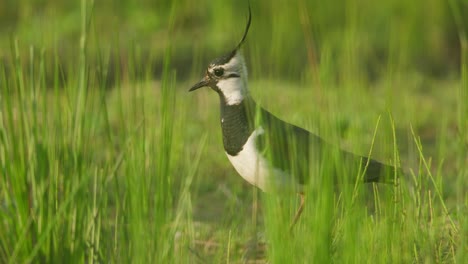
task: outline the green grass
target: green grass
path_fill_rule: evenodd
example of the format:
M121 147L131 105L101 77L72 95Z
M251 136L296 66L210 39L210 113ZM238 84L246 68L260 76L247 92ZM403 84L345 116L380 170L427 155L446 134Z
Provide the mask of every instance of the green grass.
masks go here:
M384 1L377 6L371 1L347 1L343 4L300 1L274 4L267 1L252 1L252 30L245 45L252 95L263 106L282 119L306 128L351 151L372 156L390 163L399 159L407 174L399 185L345 185L337 187L325 175L336 163L344 178L358 174L333 159L312 170L305 211L291 236L287 230L298 204L297 197L266 194L250 186L238 176L223 153L217 95L207 89L188 94L188 87L199 79L209 61L235 46L246 21L247 4L171 1L131 3L82 1L67 5L52 0L45 3L35 1L17 6L0 4L1 10L17 10L11 24L2 19L0 45L3 62L0 66L0 262L5 263L237 263L246 260L273 263L463 263L468 251L468 195L468 63L467 24L462 2L449 1Z

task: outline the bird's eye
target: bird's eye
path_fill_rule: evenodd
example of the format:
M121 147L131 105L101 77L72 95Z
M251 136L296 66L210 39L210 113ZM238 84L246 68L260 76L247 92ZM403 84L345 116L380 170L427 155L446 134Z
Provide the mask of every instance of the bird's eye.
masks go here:
M217 77L221 77L224 73L224 69L222 68L216 68L215 70L214 68L214 73Z

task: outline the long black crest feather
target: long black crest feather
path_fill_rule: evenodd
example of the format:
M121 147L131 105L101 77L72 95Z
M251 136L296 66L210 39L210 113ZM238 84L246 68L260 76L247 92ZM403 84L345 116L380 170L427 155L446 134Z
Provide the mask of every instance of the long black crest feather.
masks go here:
M236 46L235 50L238 50L242 45L246 38L249 31L250 26L251 22L251 10L250 3L249 1L248 11L249 11L248 15L248 19L246 27L242 38L238 45Z
M214 60L211 64L212 65L222 65L229 62L236 54L238 52L245 40L249 31L250 26L251 22L251 11L250 2L249 4L249 8L248 19L245 30L243 36L241 40L235 48L230 52L224 56L221 57Z

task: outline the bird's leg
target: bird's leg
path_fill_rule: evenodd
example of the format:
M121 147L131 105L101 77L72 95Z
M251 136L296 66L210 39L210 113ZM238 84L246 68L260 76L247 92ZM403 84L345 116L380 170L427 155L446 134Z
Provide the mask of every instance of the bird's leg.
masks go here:
M290 226L290 232L292 232L293 228L301 215L302 212L304 208L305 197L303 193L299 193L300 199L300 204L298 209Z

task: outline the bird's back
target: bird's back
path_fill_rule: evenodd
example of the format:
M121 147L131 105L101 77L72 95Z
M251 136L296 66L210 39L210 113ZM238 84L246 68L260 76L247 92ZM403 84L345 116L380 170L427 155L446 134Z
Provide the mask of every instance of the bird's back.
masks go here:
M354 169L350 176L362 176L362 182L391 182L393 178L395 167L364 156L357 155L339 148L327 142L318 136L304 129L284 121L278 118L264 109L260 109L259 123L265 132L258 137L257 142L258 149L265 154L268 160L274 168L278 168L294 177L297 182L302 185L308 183L310 177L339 177L337 169L337 166L344 165ZM321 166L328 161L334 165L333 175L312 175ZM353 181L357 177L350 177L347 181ZM359 168L364 174L358 175Z

